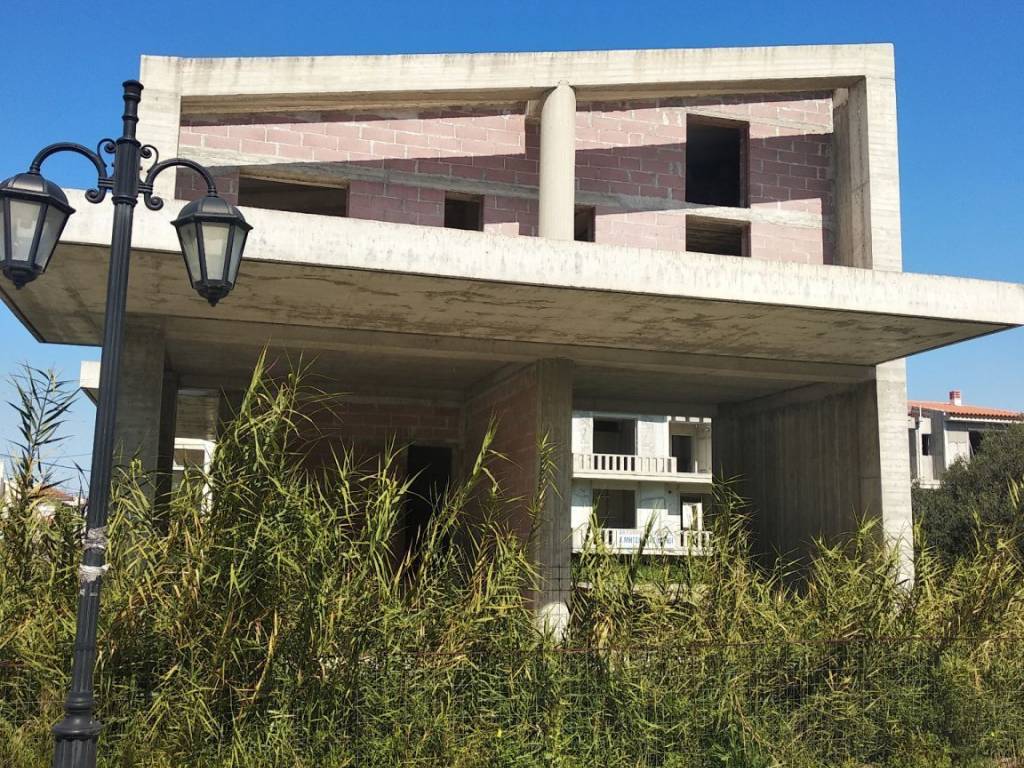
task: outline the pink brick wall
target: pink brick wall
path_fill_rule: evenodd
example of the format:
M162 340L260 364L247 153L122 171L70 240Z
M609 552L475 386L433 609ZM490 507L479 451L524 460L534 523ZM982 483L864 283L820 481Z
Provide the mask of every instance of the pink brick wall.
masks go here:
M749 199L751 209L804 214L804 221L791 224L755 220L750 227L753 257L823 263L831 260L829 232L806 224L817 216L830 217L832 211L831 150L832 102L829 94L683 99L577 105L577 184L580 194L596 202L596 240L600 242L673 250L685 249L685 152L687 112L749 122ZM349 216L431 226L442 226L444 190L461 182L479 185L484 197L484 229L495 233L536 235L539 143L538 125L524 118L525 104L504 108L380 113L313 112L285 115L256 114L185 122L180 135L183 155L193 146L207 153L240 153L249 164L310 162L338 164L343 179L346 166L360 171L349 183ZM204 190L182 172L178 195L193 198ZM226 168L221 173L228 198L237 194L237 178ZM366 181L366 170L388 175L388 179ZM413 183L403 173L427 178Z

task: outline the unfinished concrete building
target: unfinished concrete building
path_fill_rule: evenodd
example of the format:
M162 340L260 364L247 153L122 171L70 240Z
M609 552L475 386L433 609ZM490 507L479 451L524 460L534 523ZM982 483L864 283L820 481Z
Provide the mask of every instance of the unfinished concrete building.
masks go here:
M260 349L315 358L317 372L350 396L340 439L377 447L390 436L408 444L408 466L437 482L461 470L494 414L501 422L496 448L511 459L500 475L512 493L532 494L538 481L538 437L547 433L555 447L555 491L548 494L535 554L546 583L535 599L540 613L559 622L569 598L573 412L681 414L714 418L713 471L739 479L752 505L754 541L763 552L805 552L813 536L839 536L863 513L877 514L910 569L911 522L904 357L1024 323L1024 288L1018 285L902 272L894 54L888 44L734 49L227 59L143 58L140 138L167 156L187 156L215 169L220 187L254 225L237 285L230 298L211 308L186 284L171 221L185 200L204 193L186 170L159 177L166 208L136 220L119 427L122 445L156 470L172 467L178 394L215 400L243 388ZM40 341L93 345L99 342L112 209L85 204L81 192L68 195L76 209L45 277L16 292L2 284L6 303Z

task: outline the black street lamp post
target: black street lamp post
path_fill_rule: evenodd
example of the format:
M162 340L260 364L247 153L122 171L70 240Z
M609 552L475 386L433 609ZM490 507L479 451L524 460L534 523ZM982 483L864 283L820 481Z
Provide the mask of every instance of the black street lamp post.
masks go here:
M142 86L137 80L124 82L123 134L118 140L102 139L96 152L76 143L57 143L40 150L27 172L0 182L0 263L3 272L19 289L44 272L72 210L61 188L40 176L41 165L50 155L65 151L81 154L92 162L98 173L98 185L84 194L89 203L100 203L111 191L114 211L101 364L99 401L97 407L82 560L71 685L64 705L65 715L53 728L55 739L54 768L94 768L100 724L94 717L93 678L101 581L105 569L106 529L114 444L114 432L124 326L134 208L141 193L149 210L159 210L164 202L152 192L155 178L165 169L176 166L187 167L201 175L209 187L206 196L185 206L175 222L189 278L194 289L213 306L233 289L249 227L240 212L218 196L214 181L207 170L191 160L177 158L160 162L155 148L142 145L135 137ZM155 160L144 179L140 179L141 161ZM111 176L101 153L114 155Z

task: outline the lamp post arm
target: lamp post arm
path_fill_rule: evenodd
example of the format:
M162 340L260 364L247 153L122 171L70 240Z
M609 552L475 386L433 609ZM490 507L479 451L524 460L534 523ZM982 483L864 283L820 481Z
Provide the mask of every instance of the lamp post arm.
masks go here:
M191 160L184 158L174 158L155 163L148 171L144 180L140 185L140 190L143 194L146 206L151 210L160 210L164 203L163 199L153 194L154 183L157 176L165 170L172 167L185 167L200 175L207 184L207 195L214 196L218 195L215 181L209 171L201 165Z
M93 151L81 144L69 142L59 142L48 146L39 151L33 159L29 168L29 173L40 175L42 163L51 156L63 152L69 152L76 153L85 157L93 164L97 172L97 186L86 191L85 198L92 203L99 203L103 201L107 192L113 188L113 179L109 176L106 164L101 157L98 151ZM105 139L100 142L98 149L114 145L111 139Z

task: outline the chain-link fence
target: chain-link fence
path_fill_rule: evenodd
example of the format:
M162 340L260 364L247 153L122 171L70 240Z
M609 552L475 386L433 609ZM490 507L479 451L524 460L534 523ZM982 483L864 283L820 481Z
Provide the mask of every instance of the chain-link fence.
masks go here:
M691 643L674 647L515 650L462 653L393 654L359 659L352 681L352 716L347 734L356 765L565 765L640 766L783 765L789 766L970 765L1024 766L1024 687L1016 639L986 639L951 655L938 638L884 638L819 642Z

